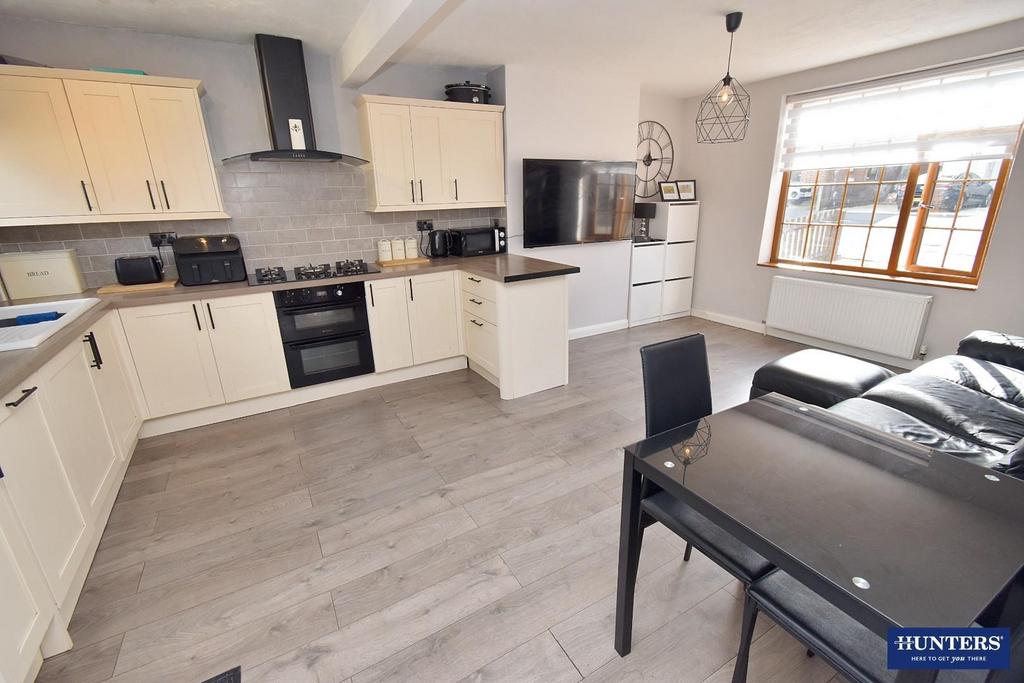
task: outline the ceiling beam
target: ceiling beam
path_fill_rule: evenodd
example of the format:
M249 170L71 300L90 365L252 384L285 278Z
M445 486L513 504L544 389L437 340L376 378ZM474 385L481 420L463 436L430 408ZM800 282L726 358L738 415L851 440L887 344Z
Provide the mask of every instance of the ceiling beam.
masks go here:
M339 84L345 87L353 88L365 84L400 49L435 18L440 16L447 5L457 5L461 0L371 0L354 26L350 34L338 52Z

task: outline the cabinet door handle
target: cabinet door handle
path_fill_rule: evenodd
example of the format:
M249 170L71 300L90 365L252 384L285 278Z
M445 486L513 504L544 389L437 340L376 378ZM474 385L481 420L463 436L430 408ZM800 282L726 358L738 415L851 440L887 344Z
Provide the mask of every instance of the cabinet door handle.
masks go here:
M455 196L455 200L458 201L458 181L456 177L454 180Z
M153 211L157 209L156 204L152 192L151 183L147 178L146 182L147 190Z
M102 368L103 363L102 358L95 336L94 332L90 331L83 339L83 343L89 343L93 358L93 362L89 365L98 370Z
M413 179L410 179L411 200L414 202L416 201L415 196L415 183Z
M81 186L87 204L88 210L92 213L93 209L88 193L85 182L84 180L80 180Z
M198 311L195 304L192 304L192 306L194 314L196 324L199 331L202 331L202 329L198 315Z
M414 301L413 282L411 278L410 278L408 282L409 282L410 301Z
M419 180L420 200L422 202L424 202L424 198L423 187L422 179Z
M216 329L214 318L212 314L212 310L211 306L208 301L206 304L208 310L209 320L211 324L211 329L214 330Z
M477 305L482 305L482 301L477 300L473 298L469 298L469 301Z
M373 295L372 283L368 283L368 285L371 301L371 307L375 307L374 294Z
M483 282L479 279L475 278L471 276L468 276L468 280L475 283L480 283Z
M162 189L167 210L170 211L171 209L165 184L163 180L160 180L161 189Z
M479 327L483 327L483 323L481 323L475 320L476 319L471 319L470 322Z
M18 407L30 396L36 392L38 388L36 385L28 389L22 389L22 394L17 400L10 402L5 403L6 407L14 408Z

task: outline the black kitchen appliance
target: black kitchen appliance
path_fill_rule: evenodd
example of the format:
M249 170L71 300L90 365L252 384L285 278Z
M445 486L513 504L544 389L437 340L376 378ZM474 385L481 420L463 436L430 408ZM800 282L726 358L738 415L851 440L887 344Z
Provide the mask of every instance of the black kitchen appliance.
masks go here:
M172 246L180 283L187 286L246 281L246 269L239 240L235 235L208 235L198 236L178 237Z
M317 149L302 42L292 38L262 34L256 34L255 49L262 85L272 149L243 154L232 158L248 157L252 161L340 162L352 165L366 165L366 160L350 155Z
M449 248L450 230L432 230L428 233L427 256L431 258L436 258L447 257L449 254Z
M491 95L489 86L474 84L469 81L463 83L455 84L446 84L445 89L446 101L448 101L483 104L489 103Z
M374 372L372 349L366 307L364 282L349 283L289 289L273 292L291 388L297 388Z
M354 276L381 272L378 267L371 265L361 259L336 261L333 266L326 264L299 266L289 270L281 266L256 268L254 273L249 279L250 285L259 285L311 280L325 280L333 278Z
M485 227L453 229L449 231L448 248L448 254L452 256L473 256L505 253L507 249L507 242L506 231L504 227L495 226L493 227Z
M142 257L120 257L115 259L115 272L117 281L123 285L133 285L157 283L163 281L164 275L162 263L156 256L146 256Z

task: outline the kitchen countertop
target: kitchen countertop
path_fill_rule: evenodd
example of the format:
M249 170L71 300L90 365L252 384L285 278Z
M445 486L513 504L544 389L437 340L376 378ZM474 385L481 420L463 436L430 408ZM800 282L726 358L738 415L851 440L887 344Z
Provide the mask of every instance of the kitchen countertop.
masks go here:
M497 282L512 283L534 279L567 275L580 272L580 267L511 254L433 259L429 263L382 268L382 272L309 281L301 281L252 286L245 282L187 287L179 285L172 289L126 294L98 295L94 289L78 294L40 299L17 300L0 303L0 312L4 306L79 298L98 297L102 301L85 312L77 319L35 348L0 352L0 398L20 387L21 383L74 341L82 338L86 331L110 309L256 293L321 285L374 280L433 272L460 270Z

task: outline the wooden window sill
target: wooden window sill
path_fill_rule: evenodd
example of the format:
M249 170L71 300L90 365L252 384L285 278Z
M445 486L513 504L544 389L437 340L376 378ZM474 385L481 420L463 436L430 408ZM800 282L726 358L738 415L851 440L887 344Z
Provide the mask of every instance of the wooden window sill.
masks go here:
M931 279L919 277L896 276L880 273L862 272L818 266L783 263L776 263L765 261L759 261L757 266L807 272L824 273L849 277L930 286L954 289L965 291L977 291L977 284Z

